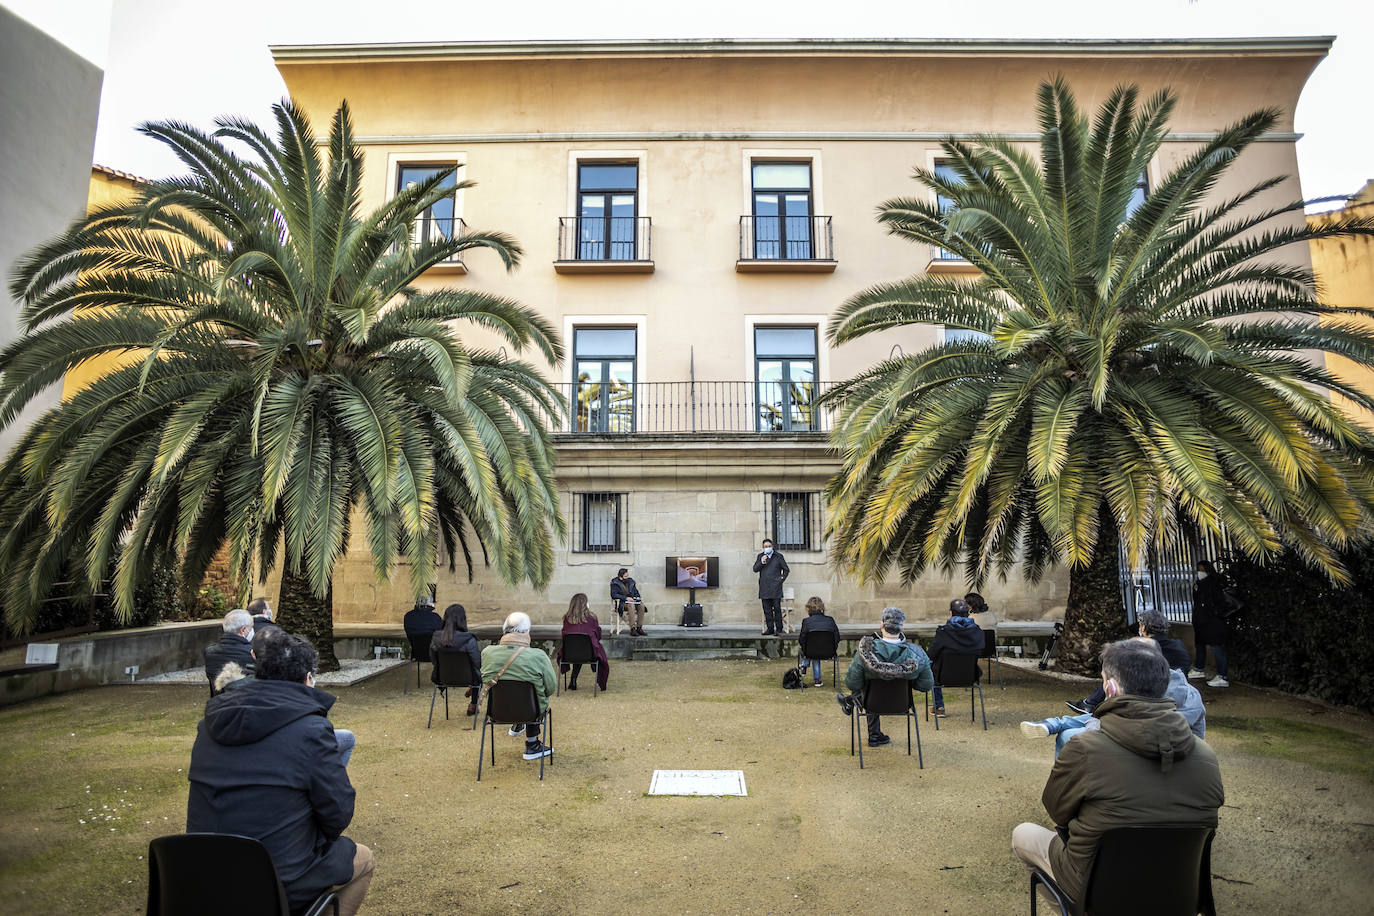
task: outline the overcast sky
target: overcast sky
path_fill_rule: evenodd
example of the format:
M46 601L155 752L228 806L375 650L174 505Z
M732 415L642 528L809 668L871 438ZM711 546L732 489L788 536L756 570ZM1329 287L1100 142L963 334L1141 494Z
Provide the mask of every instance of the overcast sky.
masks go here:
M984 0L964 5L920 0L789 0L696 0L690 3L535 0L482 4L434 0L0 0L4 4L106 69L94 161L149 178L170 174L177 164L158 144L132 131L143 120L177 118L206 126L221 113L259 117L286 92L268 51L269 44L408 41L633 38L977 37L982 38L1111 38L1336 35L1336 44L1307 85L1296 115L1301 181L1307 198L1354 192L1374 174L1374 117L1370 117L1369 91L1374 82L1374 2L1359 0Z

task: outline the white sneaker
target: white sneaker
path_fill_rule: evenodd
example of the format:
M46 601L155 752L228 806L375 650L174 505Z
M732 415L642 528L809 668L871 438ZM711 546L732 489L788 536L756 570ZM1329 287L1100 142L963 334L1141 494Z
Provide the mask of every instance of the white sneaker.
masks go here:
M1201 679L1206 677L1205 671L1195 667L1189 670L1187 674L1187 678L1192 679Z
M525 725L519 724L511 727L508 732L508 735L512 737L517 737L523 735L525 730Z
M1041 722L1022 721L1020 724L1020 729L1023 735L1028 738L1041 738L1048 737L1050 733L1048 726Z
M1225 678L1219 675L1206 682L1207 686L1217 688L1224 688L1229 687L1229 681Z

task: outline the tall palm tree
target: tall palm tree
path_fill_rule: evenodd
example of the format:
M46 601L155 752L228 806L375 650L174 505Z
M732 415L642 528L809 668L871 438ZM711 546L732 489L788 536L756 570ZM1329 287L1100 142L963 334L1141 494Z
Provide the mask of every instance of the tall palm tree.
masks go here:
M431 204L454 191L450 169L403 191L369 214L359 207L362 161L346 103L335 114L324 159L305 115L287 101L274 107L275 132L239 119L222 119L211 134L171 121L140 128L171 147L190 174L148 184L134 202L100 209L21 260L12 284L26 334L0 353L0 421L8 425L34 395L86 359L117 357L120 365L35 422L0 467L0 567L6 616L13 630L26 631L60 569L94 589L112 570L115 605L127 617L135 588L159 556L178 556L185 581L196 582L223 544L241 584L282 567L282 623L321 642L322 663L333 666L331 580L360 516L379 580L388 578L404 556L416 595L427 587L443 547L452 566L460 553L471 569L476 544L508 581L544 584L552 570L552 536L564 534L554 486L555 453L543 420L565 408L533 366L464 346L455 325L474 325L520 352L530 346L552 364L563 358L554 328L534 311L513 301L466 290L419 291L412 285L428 268L469 248L489 248L511 269L521 250L503 233L478 232L416 240L412 229Z
M840 386L826 398L839 411L834 436L844 465L827 489L833 554L840 565L869 580L896 569L907 583L927 569L962 570L972 584L1020 564L1033 581L1059 560L1071 568L1062 665L1090 671L1101 642L1118 636L1125 622L1116 573L1120 542L1132 562L1194 529L1225 533L1246 554L1267 558L1287 546L1338 580L1343 574L1336 551L1368 531L1374 513L1373 437L1330 403L1324 390L1339 391L1361 406L1374 404L1372 396L1327 372L1311 353L1333 353L1374 367L1374 337L1348 311L1319 304L1310 271L1283 257L1284 249L1318 237L1374 231L1370 219L1308 230L1301 202L1272 207L1266 194L1283 179L1264 180L1224 200L1212 193L1238 156L1276 122L1277 111L1256 111L1201 145L1133 206L1132 195L1164 139L1175 97L1163 91L1140 103L1136 87L1118 87L1089 121L1061 79L1038 89L1039 159L1009 140L992 136L941 145L954 176L916 168L915 179L953 205L902 197L879 205L879 220L891 235L953 252L979 269L976 278L924 275L863 290L845 303L827 329L833 345L908 324L940 324L960 332L922 352L885 361Z

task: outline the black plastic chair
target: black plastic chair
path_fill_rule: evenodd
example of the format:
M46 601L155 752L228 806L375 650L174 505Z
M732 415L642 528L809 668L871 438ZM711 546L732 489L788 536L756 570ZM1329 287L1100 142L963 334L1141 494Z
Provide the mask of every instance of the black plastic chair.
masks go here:
M970 688L970 721L976 721L977 713L974 703L974 691L977 691L978 707L982 709L983 730L987 730L987 723L978 667L979 656L970 654L958 654L950 652L943 652L935 663L932 670L935 682L943 689ZM930 718L929 696L927 696L926 719ZM936 729L939 730L939 716L936 716Z
M491 764L495 765L496 725L541 725L545 730L541 741L552 750L552 709L547 707L542 715L538 710L538 695L534 684L524 681L502 679L488 691L486 712L482 725L482 740L479 750L477 781L480 781L487 734L489 729L492 737ZM544 776L544 757L540 757L540 781ZM552 764L552 753L547 757Z
M911 755L912 722L916 727L916 743L919 768L923 769L923 759L919 731L919 723L914 706L914 700L910 681L905 679L873 679L865 681L862 709L856 706L851 714L851 757L857 745L860 768L863 769L863 744L867 737L859 730L859 719L866 719L870 716L904 716L907 724L907 756Z
M998 683L1000 688L1004 690L1005 686L1002 675L1000 660L997 650L996 629L983 629L984 645L981 659L989 660L989 674L991 675L992 667L996 667Z
M839 634L835 631L808 631L799 638L799 655L809 661L820 660L832 660L832 684L838 683L837 671Z
M566 687L567 672L563 667L575 664L590 665L593 675L593 696L596 696L599 672L599 662L595 654L592 638L586 634L573 633L564 635L562 639L559 669L560 673L560 691Z
M440 649L432 653L431 658L438 674L438 681L434 686L427 729L432 723L434 707L438 694L443 693L445 700L445 720L449 719L449 707L448 688L480 688L480 671L474 671L469 657L466 651L459 649ZM473 711L473 731L478 727L478 710ZM474 693L474 705L477 700Z
M149 845L149 881L146 914L151 916L292 916L285 891L267 849L257 839L227 834L194 833L154 838ZM325 891L298 916L319 916L329 911L338 914L338 898L332 891Z
M411 660L414 665L417 691L420 685L420 663L431 663L430 647L433 633L417 634L406 633L410 644ZM408 666L405 683L403 681L403 695L407 692L410 674Z
M1037 914L1037 884L1042 884L1052 894L1063 916L1198 916L1217 916L1211 884L1210 853L1215 827L1176 825L1147 825L1116 828L1102 833L1086 883L1085 901L1071 900L1047 873L1033 866L1030 887L1032 916ZM1148 874L1141 873L1142 864L1148 863Z

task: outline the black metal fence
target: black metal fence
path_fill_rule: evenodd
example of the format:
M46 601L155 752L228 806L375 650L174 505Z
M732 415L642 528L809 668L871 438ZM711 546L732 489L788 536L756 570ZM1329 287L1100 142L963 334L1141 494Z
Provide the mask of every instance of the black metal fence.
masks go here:
M558 259L564 261L651 261L651 225L650 216L635 217L562 217L559 221Z
M833 382L751 382L747 381L605 382L584 382L555 384L570 406L569 416L557 431L562 433L624 435L651 433L735 432L740 433L818 433L830 430L830 417L814 402Z
M832 220L831 216L741 216L739 260L834 260Z
M1149 549L1143 563L1135 567L1129 565L1124 543L1121 548L1119 560L1120 581L1128 622L1133 623L1142 610L1159 610L1173 623L1192 623L1192 598L1196 577L1197 562L1202 559L1215 560L1229 552L1230 546L1228 539L1196 531L1163 550Z

